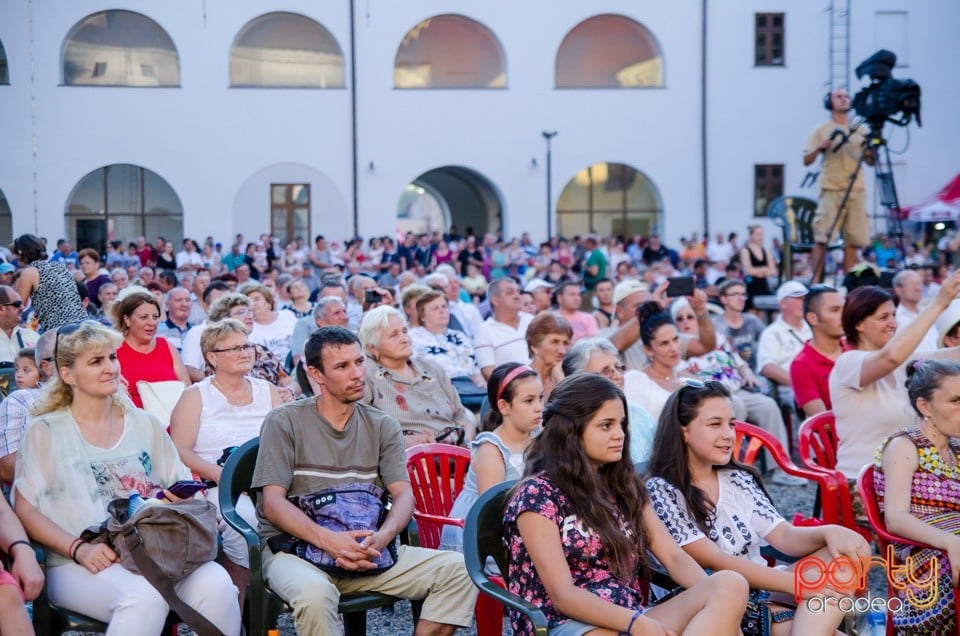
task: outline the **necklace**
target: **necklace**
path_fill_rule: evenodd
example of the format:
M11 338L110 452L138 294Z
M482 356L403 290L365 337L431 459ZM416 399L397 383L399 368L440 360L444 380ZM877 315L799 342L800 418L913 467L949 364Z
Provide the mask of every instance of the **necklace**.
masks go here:
M252 392L252 388L246 379L243 380L243 385L239 392L235 395L231 396L229 392L219 383L215 375L211 382L224 396L229 404L232 406L244 406L249 404L248 392Z

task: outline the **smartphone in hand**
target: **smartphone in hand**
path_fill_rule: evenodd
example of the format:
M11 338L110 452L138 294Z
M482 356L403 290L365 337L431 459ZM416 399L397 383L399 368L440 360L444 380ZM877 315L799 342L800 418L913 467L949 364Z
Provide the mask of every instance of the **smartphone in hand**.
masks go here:
M166 489L168 491L173 495L181 499L189 498L198 492L207 488L207 483L203 481L183 480L175 483Z
M667 297L693 296L695 289L695 282L693 276L681 276L679 277L668 277L668 286L666 292Z

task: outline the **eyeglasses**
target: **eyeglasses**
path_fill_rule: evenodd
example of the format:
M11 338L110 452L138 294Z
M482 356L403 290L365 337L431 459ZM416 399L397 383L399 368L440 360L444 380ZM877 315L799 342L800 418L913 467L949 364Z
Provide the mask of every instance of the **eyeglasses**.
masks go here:
M71 335L80 329L84 325L100 325L100 323L94 320L84 320L75 322L67 323L58 327L56 334L53 357L51 361L59 361L59 345L62 337Z
M695 320L695 316L692 314L688 315L678 315L675 319L679 322L680 321Z
M228 317L233 318L240 318L248 316L252 313L250 309L242 309L240 310L236 310L229 312Z
M611 379L617 374L623 375L626 370L626 366L623 364L617 364L615 365L606 367L600 370L600 374L606 378Z
M228 353L232 354L249 353L256 351L256 345L248 343L246 344L227 348L215 349L209 350L214 353Z
M729 297L745 297L747 296L746 292L730 292L725 294L722 296Z
M6 303L0 303L0 306L10 306L20 309L23 305L23 301L18 299L18 300L12 302Z

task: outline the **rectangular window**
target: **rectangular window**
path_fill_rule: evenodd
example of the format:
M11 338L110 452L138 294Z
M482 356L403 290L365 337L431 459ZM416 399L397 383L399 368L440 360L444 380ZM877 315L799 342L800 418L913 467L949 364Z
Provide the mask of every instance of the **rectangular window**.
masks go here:
M310 184L270 184L270 196L271 212L270 219L271 235L277 237L281 240L281 246L299 236L309 241L311 235L310 226Z
M755 66L783 66L785 62L785 13L756 13L755 18Z
M755 170L754 216L759 217L767 215L767 206L775 199L783 195L783 164L757 164Z

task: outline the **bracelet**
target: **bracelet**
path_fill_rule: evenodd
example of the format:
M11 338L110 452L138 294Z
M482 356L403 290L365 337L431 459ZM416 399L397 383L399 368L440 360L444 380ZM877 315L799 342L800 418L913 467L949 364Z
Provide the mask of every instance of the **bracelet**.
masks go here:
M77 553L79 549L82 545L87 543L87 541L78 538L71 544L70 555L72 560L79 565L83 565L77 560Z
M634 613L629 622L625 633L629 636L632 632L632 628L637 619L644 613L645 609L637 609Z
M12 560L13 558L12 549L18 545L26 545L32 547L29 541L25 540L16 540L10 544L7 548L5 552Z

